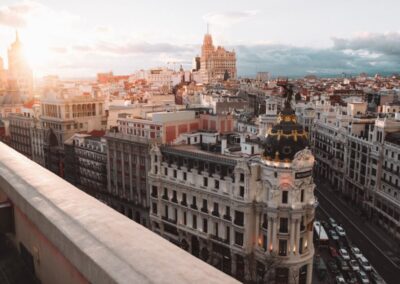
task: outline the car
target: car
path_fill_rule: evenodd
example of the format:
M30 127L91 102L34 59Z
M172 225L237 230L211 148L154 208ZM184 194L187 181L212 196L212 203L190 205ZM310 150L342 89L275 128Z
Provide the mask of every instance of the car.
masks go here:
M346 236L346 234L344 230L341 226L336 226L335 229L339 236L344 237Z
M362 254L359 248L354 246L351 246L350 249L354 257L359 258L361 255L362 257Z
M338 253L335 247L330 246L330 248L329 246L330 255L335 258L336 257L338 256Z
M337 263L339 267L341 270L342 271L346 271L350 270L350 269L346 261L340 256L337 259Z
M338 241L337 239L337 244L339 249L346 249L347 247L345 243L344 241L343 243L343 239L339 239Z
M370 264L366 258L362 255L358 258L358 261L362 269L366 271L371 271L372 269L371 265Z
M339 253L344 260L350 260L350 256L347 251L348 250L341 248L343 249L339 249Z
M335 230L331 229L330 231L329 229L329 234L333 240L339 240L339 236L337 234Z
M353 259L352 258L349 262L349 264L350 268L354 271L359 271L360 269L360 267L357 261Z
M337 224L336 222L333 218L329 218L329 220L328 220L330 225L334 228L338 225Z
M357 284L358 282L357 278L354 272L350 271L348 271L346 277L346 279L347 283L352 284Z
M335 283L338 284L346 284L346 282L343 276L343 275L340 274L336 276L335 279Z
M329 223L325 221L321 221L321 223L325 230L327 231L331 229L331 227Z
M328 260L328 267L330 271L334 274L337 274L339 271L339 269L335 261L334 260L330 260L329 262Z
M370 271L370 278L372 283L375 284L386 284L386 283L381 276L377 273L375 269L372 269L371 273Z
M363 270L359 270L357 273L358 278L361 283L364 284L368 284L370 283L369 279L367 275Z

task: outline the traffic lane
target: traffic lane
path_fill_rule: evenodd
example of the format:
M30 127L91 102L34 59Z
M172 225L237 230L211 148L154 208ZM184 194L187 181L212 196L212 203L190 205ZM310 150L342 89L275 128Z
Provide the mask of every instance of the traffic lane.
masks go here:
M396 244L388 244L388 239L383 239L382 235L369 225L359 214L360 213L355 212L354 208L350 207L351 205L345 203L342 199L338 197L337 193L333 191L329 185L324 185L324 190L319 193L323 193L326 198L327 196L334 205L349 216L352 216L352 221L358 225L359 224L363 227L359 227L380 249L386 253L388 251L393 251L393 246Z
M385 258L380 251L375 248L364 235L359 233L359 232L348 220L347 216L344 216L333 206L320 194L316 191L317 196L319 201L319 206L322 208L332 217L339 223L343 225L347 235L352 244L360 248L363 254L366 256L373 266L384 279L387 283L392 284L399 283L400 272L398 268ZM362 230L362 224L354 223ZM346 214L346 212L340 208L341 211Z

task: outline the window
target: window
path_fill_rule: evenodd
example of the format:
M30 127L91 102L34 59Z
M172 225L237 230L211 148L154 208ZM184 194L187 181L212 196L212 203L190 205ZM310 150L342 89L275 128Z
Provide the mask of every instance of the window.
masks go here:
M167 199L168 201L168 190L165 186L164 190L163 199Z
M182 193L182 200L181 204L185 206L187 205L187 197L186 193Z
M235 232L235 244L241 246L243 246L243 234L239 232Z
M300 201L303 202L304 202L304 190L301 190L301 196Z
M302 254L303 252L303 238L300 238L299 243L299 254Z
M203 199L203 205L201 210L204 212L208 212L208 207L207 200L205 199Z
M224 218L230 220L231 219L230 214L230 208L231 207L227 206L226 207Z
M229 244L230 240L230 228L228 225L226 228L226 240Z
M219 189L219 180L215 180L214 183L214 187L217 189Z
M244 186L240 186L239 191L239 196L243 198L244 196Z
M187 212L183 212L183 221L184 225L187 225Z
M244 213L240 211L236 211L235 209L235 218L234 223L239 226L243 226L244 224Z
M185 180L186 182L187 178L187 173L185 172L183 172L183 180Z
M212 214L215 216L219 216L219 204L215 202L214 203L213 210Z
M193 196L192 201L192 205L190 206L194 209L197 209L197 203L196 196Z
M282 204L287 204L288 202L288 191L282 191Z
M177 203L178 199L177 201L177 191L175 190L173 190L173 197L171 201L175 203Z
M207 233L208 231L208 220L204 218L203 221L203 232Z
M157 214L157 203L153 202L152 205L152 210L153 214Z
M244 182L245 177L243 173L240 173L240 182Z
M173 177L176 178L177 178L177 170L174 170L173 173Z
M158 191L157 186L152 186L152 194L151 195L156 198L157 196L158 198Z
M280 218L280 223L279 232L282 233L288 233L288 218Z
M193 229L197 229L197 217L198 216L194 215L192 217L192 225Z
M168 205L165 205L165 215L164 215L166 219L168 219L169 215Z
M214 224L214 233L217 238L219 235L219 227L217 222L215 223Z
M209 178L205 177L203 179L203 186L206 187L208 186L208 179Z
M287 254L287 240L279 240L279 255L282 256L286 256Z
M164 175L167 176L168 176L168 168L164 168Z

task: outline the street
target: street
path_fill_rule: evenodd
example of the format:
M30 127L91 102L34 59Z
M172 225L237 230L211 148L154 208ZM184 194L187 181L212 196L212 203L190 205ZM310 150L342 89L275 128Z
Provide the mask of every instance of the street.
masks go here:
M317 184L317 188L315 192L319 202L319 206L317 209L317 215L321 218L333 217L344 228L348 237L352 244L360 248L361 252L365 255L372 265L388 284L392 284L399 283L400 272L400 268L396 260L396 253L397 247L392 240L374 225L365 220L357 211L353 206L353 208L339 197L338 193L334 192L327 184Z

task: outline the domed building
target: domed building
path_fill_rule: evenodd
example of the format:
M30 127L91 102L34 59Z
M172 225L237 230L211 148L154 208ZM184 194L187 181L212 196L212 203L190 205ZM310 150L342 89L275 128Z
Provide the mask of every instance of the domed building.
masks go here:
M259 257L274 257L280 263L273 273L274 283L311 283L314 251L313 242L313 223L315 212L316 200L314 196L314 184L312 176L312 170L314 163L314 156L308 148L307 134L297 120L295 113L291 106L291 90L286 88L287 95L284 109L279 113L277 124L273 126L267 135L264 145L264 151L260 158L261 169L260 173L262 188L259 198L259 204L263 204L262 208L263 224L261 231L266 242L267 251L260 253Z
M290 106L289 102L286 102L286 106L279 115L278 122L270 131L267 135L267 138L265 144L264 159L279 161L290 162L298 151L302 150L308 146L307 133L303 130L303 126L297 123L297 119L294 110Z

